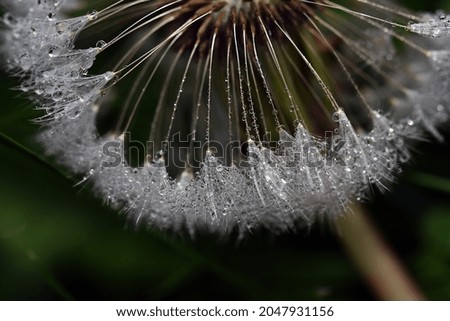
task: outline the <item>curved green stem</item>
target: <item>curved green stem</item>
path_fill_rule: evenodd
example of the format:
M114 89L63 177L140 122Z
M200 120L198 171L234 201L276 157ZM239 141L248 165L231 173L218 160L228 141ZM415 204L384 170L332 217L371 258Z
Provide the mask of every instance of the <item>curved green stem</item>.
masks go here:
M366 214L363 207L358 204L354 204L345 215L338 219L337 224L339 231L339 237L347 253L374 293L380 300L424 300L423 295L398 258L389 247Z

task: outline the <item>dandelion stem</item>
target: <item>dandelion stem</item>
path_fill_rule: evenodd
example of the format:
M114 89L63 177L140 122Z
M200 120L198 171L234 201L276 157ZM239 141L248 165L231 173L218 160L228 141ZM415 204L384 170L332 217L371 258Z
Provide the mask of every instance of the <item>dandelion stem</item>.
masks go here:
M389 247L368 217L362 206L358 204L354 204L348 211L348 215L344 215L338 219L337 224L340 235L340 239L346 251L368 284L371 289L378 298L384 300L423 300L424 296L397 257Z

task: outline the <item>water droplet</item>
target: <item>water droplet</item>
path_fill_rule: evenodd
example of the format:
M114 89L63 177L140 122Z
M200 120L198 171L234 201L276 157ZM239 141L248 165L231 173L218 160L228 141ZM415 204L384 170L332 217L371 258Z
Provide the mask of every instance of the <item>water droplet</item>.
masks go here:
M334 112L332 115L332 119L334 122L338 122L340 121L341 113L339 112Z
M75 70L74 70L70 72L70 77L73 78L78 78L80 75L79 71Z
M4 20L3 18L5 24L9 26L12 26L17 24L18 22L16 18L15 17L8 13L7 12L4 16Z
M395 133L393 128L389 128L388 131L387 140L391 140L395 138Z
M57 91L53 93L52 98L55 101L60 101L62 99L63 95L63 93L61 91Z
M49 57L53 57L57 56L59 52L59 48L55 46L51 46L48 50L48 53Z
M73 112L72 110L68 116L68 118L72 119L76 119L77 118L81 115L82 111L82 108L81 107L77 107Z
M101 49L105 47L107 44L104 40L101 40L96 43L96 47Z
M96 10L92 10L88 12L87 17L90 20L96 20L98 17L98 12Z
M30 69L32 66L32 60L28 54L24 54L19 58L20 60L20 65L22 69L26 71Z
M156 162L157 161L159 160L164 156L164 152L161 150L156 153L154 158Z
M112 84L114 85L119 82L120 79L118 75L113 75L112 79L111 80Z
M55 24L55 27L58 34L61 34L67 31L68 27L68 26L67 22L62 21L64 22L59 22Z
M406 163L410 158L410 156L408 154L404 153L402 153L399 158L399 161L403 163Z

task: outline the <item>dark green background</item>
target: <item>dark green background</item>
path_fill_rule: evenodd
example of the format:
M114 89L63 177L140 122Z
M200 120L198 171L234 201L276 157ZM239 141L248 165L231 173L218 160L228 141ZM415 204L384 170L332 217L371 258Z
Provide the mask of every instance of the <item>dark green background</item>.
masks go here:
M136 228L122 215L109 209L90 193L89 188L73 187L74 183L47 165L26 153L3 137L0 142L0 300L41 300L56 299L99 300L190 300L248 299L275 300L357 300L374 298L331 231L325 227L316 226L311 232L273 236L262 230L238 243L232 238L226 239L205 235L192 240L154 231ZM447 144L430 142L418 144L415 157L388 194L377 195L369 207L372 218L430 299L450 299L450 136L447 132ZM29 122L35 115L29 102L16 91L10 90L17 83L0 74L0 131L40 155L40 148L33 142L33 135L39 128ZM450 1L409 1L415 8L430 9L430 5L450 10Z

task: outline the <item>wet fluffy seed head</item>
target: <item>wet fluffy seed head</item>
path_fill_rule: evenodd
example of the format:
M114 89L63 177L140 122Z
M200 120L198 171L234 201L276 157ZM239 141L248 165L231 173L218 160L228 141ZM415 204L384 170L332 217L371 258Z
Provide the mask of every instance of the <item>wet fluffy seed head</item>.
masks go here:
M450 103L449 36L449 20L445 14L417 15L392 5L363 0L344 1L319 0L237 1L213 0L99 1L97 11L86 8L86 15L68 18L63 16L60 1L30 1L11 6L4 17L3 52L9 69L21 78L20 89L30 95L43 114L37 121L45 127L40 138L50 154L94 185L94 190L113 207L125 208L136 221L167 229L187 227L193 233L199 228L226 233L236 228L243 233L259 226L281 231L336 216L351 202L366 200L374 186L384 190L410 156L409 143L428 134L441 138L438 128L448 120Z

